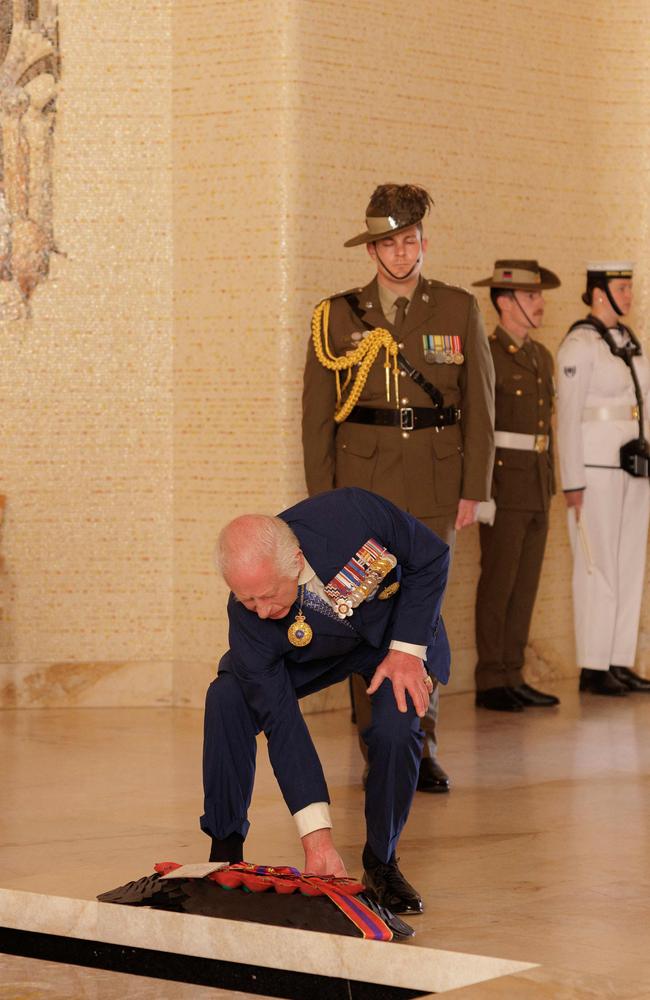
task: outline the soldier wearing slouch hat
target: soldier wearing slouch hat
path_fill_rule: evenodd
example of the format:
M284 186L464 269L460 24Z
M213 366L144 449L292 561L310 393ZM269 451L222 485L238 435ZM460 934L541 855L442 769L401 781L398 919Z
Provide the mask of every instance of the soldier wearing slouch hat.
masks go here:
M526 647L548 532L550 501L555 491L551 418L554 403L553 360L547 348L530 334L541 326L544 310L543 291L560 286L557 276L534 260L497 260L491 276L473 284L490 288L491 299L500 319L489 340L496 375L495 408L495 437L496 453L491 502L479 508L481 559L481 571L476 598L476 705L493 711L520 712L526 707L558 705L558 699L526 684L523 674Z
M365 246L376 272L370 283L324 299L314 311L304 379L303 406L303 446L306 481L310 495L339 486L360 486L382 495L417 518L453 546L455 531L473 523L478 502L489 497L493 457L493 366L476 299L466 290L421 276L427 242L421 224L432 203L427 191L416 185L381 184L374 192L367 207L365 230L347 241L345 246ZM436 759L437 690L424 721L425 741L418 788L424 791L448 791L449 781ZM358 726L363 733L370 718L363 686L357 681L355 704Z

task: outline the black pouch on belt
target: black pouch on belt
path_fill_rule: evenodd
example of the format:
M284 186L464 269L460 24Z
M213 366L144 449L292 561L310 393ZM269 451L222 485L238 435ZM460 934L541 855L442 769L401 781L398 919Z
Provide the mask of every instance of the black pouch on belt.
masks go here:
M620 448L620 467L626 472L634 477L650 477L650 451L647 441L642 438L634 438Z

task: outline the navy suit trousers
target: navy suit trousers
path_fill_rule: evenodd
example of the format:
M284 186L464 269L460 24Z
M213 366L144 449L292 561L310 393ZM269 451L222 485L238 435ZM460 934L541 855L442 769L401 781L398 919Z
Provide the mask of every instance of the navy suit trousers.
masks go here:
M245 839L249 828L248 814L254 785L256 753L256 737L261 727L245 698L237 676L229 669L228 654L221 662L218 676L209 687L206 698L203 769L204 774L205 810L200 827L210 835L221 840L236 832ZM367 746L369 766L365 810L367 843L379 860L388 861L394 854L400 834L406 822L416 787L423 738L418 718L409 699L407 713L398 711L390 681L386 679L371 699L372 711L370 724L361 734ZM304 773L304 762L295 760L296 778L305 788L307 801L330 801L322 770ZM316 685L293 686L298 698L320 687L328 686L352 673L355 657L353 653L336 664L335 676L329 674L326 682ZM388 652L385 648L373 651L373 663L364 664L363 674L368 684L375 668Z

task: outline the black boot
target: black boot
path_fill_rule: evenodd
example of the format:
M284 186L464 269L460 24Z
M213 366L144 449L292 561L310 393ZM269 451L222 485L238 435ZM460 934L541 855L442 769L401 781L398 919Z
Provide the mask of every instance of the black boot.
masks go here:
M579 690L584 691L603 696L620 697L627 695L627 689L609 670L603 671L583 668L580 673Z
M628 667L613 666L610 666L610 671L614 678L628 690L636 692L650 692L650 680L643 678Z

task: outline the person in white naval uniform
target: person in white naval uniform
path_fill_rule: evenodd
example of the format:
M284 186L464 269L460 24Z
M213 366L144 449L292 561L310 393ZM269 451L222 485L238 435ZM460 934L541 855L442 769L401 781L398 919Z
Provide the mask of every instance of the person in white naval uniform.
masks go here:
M587 288L582 300L591 308L588 316L571 327L558 352L558 444L561 478L568 511L569 532L573 554L573 598L577 661L580 668L580 690L610 696L650 690L650 683L632 670L635 660L643 585L650 500L648 421L644 415L650 414L650 364L633 332L620 321L631 309L633 264L618 262L598 262L587 266Z

